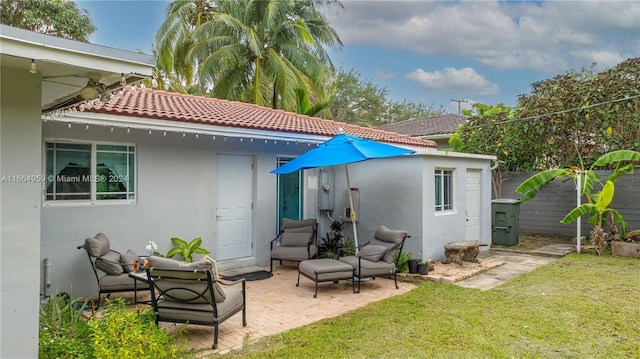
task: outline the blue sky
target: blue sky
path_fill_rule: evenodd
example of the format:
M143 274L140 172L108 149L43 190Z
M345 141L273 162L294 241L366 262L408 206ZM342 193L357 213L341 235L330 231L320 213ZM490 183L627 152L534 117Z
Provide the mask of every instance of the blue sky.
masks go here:
M441 2L419 1L358 1L344 0L344 9L340 14L328 13L328 18L345 44L341 51L330 51L335 66L348 70L353 69L378 86L387 88L391 99L399 101L404 99L442 107L454 114L459 106L452 99L469 101L462 104L463 108L474 102L515 105L519 94L529 94L533 82L547 79L572 69L579 70L596 62L598 71L610 67L627 58L640 57L640 1L517 1L455 1ZM149 53L157 30L163 20L168 1L152 0L105 1L83 0L76 2L80 8L87 9L97 28L90 41L96 44Z

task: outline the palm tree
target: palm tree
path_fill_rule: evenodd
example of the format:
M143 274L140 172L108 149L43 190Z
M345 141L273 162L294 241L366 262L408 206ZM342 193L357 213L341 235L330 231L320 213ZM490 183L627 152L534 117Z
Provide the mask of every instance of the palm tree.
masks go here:
M198 26L210 20L210 13L213 11L211 1L207 0L176 0L167 6L167 16L157 32L156 39L156 45L153 51L157 61L157 77L162 88L168 91L203 95L204 91L197 82L197 69L200 59L187 56L195 41L192 34Z
M333 67L324 46L341 47L342 43L334 29L330 27L320 9L324 6L342 5L334 0L222 0L210 3L208 7L198 7L195 0L177 0L169 6L177 13L190 14L168 17L158 33L158 39L167 39L159 45L169 47L167 54L186 54L185 65L196 64L200 86L205 89L212 89L211 94L215 97L248 102L294 111L296 107L295 88L303 88L315 98L325 99L324 86L327 70ZM174 67L183 65L174 61ZM187 19L193 20L187 25Z
M324 101L320 101L316 102L312 107L311 100L308 95L307 91L303 88L298 87L293 89L296 95L296 107L295 112L302 115L311 116L311 117L316 116L321 112L329 108L331 104L331 99Z

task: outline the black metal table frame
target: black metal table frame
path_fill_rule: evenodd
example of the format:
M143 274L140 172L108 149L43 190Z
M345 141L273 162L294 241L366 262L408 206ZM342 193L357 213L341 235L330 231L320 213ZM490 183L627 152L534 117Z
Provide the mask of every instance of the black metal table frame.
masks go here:
M146 304L150 305L151 304L151 300L145 301L138 301L137 298L137 291L138 293L137 285L138 281L139 281L148 285L149 283L146 271L144 270L136 270L138 271L131 272L129 273L129 277L133 279L134 279L134 304ZM146 290L150 290L148 289L143 289Z

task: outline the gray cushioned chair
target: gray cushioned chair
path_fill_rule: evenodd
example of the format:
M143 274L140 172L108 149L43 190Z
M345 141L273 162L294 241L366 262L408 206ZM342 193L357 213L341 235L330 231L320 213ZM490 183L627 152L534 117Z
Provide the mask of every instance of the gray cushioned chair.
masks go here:
M225 282L216 280L211 268L211 263L204 261L189 263L182 263L174 260L151 256L149 260L150 265L147 269L148 280L152 287L151 300L156 318L156 325L159 321L166 322L194 324L210 326L214 326L214 335L212 348L216 349L218 345L219 325L237 313L242 312L242 323L246 328L246 287L244 278L231 282ZM241 289L231 288L230 286L241 284Z
M396 289L398 289L397 280L397 263L404 244L405 239L409 237L407 231L401 230L391 230L384 226L380 226L376 231L373 238L366 244L362 246L356 256L351 256L341 257L339 260L352 266L355 270L355 274L358 284L357 292L359 292L361 279L366 278L385 277L394 278Z
M283 218L282 227L278 236L271 241L271 253L270 270L272 273L273 267L273 260L279 260L281 265L283 261L301 262L301 261L313 258L318 254L317 241L317 219L294 220L287 218Z
M146 285L141 283L136 284L135 280L129 276L129 272L133 270L133 262L139 258L133 251L129 250L125 253L121 253L110 248L110 243L106 235L102 233L98 233L93 237L86 238L84 244L76 248L86 250L98 285L98 302L96 308L97 309L100 303L102 294L107 294L107 299L113 293L119 292L144 291L151 289Z

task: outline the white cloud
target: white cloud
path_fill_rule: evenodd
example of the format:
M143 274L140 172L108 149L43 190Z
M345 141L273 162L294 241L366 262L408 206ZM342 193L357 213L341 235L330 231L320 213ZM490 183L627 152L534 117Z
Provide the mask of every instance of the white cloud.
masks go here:
M640 1L602 1L499 2L493 1L429 2L421 1L350 1L343 1L345 9L344 16L330 18L346 46L353 44L374 44L388 48L414 51L432 56L471 58L493 69L527 69L550 73L556 73L589 65L593 62L605 61L609 67L618 59L640 56L640 43L637 36L640 31Z
M378 78L385 80L390 80L396 78L396 74L393 72L387 72L381 69L377 69L375 70L374 71L374 75Z
M417 69L406 76L409 79L418 82L425 91L432 92L437 92L454 93L461 96L492 96L500 93L500 87L496 84L489 81L473 69L468 67L457 69L449 67L444 69L433 72L427 72L421 69Z

